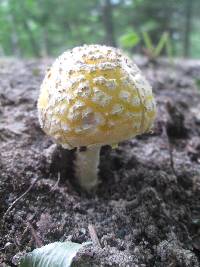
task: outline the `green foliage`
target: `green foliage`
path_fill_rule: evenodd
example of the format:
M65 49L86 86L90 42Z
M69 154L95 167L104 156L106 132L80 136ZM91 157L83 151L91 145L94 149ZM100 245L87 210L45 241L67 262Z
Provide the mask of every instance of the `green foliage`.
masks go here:
M165 49L166 49L167 56L171 59L172 59L172 50L170 38L168 33L166 32L162 34L159 40L157 45L155 46L154 46L150 36L148 32L142 32L144 42L145 46L146 53L150 58L155 59L160 56L162 51Z
M169 36L168 33L163 33L161 36L161 37L156 47L155 48L155 52L154 50L155 57L158 57L161 53L168 41Z
M121 36L119 40L120 45L124 48L131 49L129 48L133 48L139 43L140 39L139 35L134 31L131 29L129 29L126 33Z
M142 32L146 32L153 31L159 28L159 23L151 19L150 19L142 25L141 30Z
M146 47L146 48L149 52L149 53L153 54L153 53L155 49L152 42L150 37L148 33L149 32L142 32L144 43Z
M48 267L46 266L53 267L70 267L74 257L75 257L79 250L85 246L86 245L90 244L90 242L85 243L81 244L71 242L67 241L69 242L57 242L49 244L40 248L36 249L29 253L25 255L25 257L21 260L20 265L19 267Z
M172 54L172 50L176 56L182 56L186 50L189 55L195 57L200 57L200 34L199 30L200 22L199 12L200 8L200 0L190 0L178 1L170 0L166 1L156 0L89 0L30 0L0 0L0 55L9 55L31 57L43 57L51 55L57 55L68 48L86 43L104 43L109 44L106 38L112 33L113 44L117 43L125 49L141 51L142 44L139 32L150 32L151 40L148 40L148 36L143 36L146 48L155 47L159 43L156 54ZM170 41L165 41L165 32L169 33ZM189 18L187 14L188 7L192 8ZM110 3L109 14L108 13L108 8L102 8ZM112 17L109 22L104 19L107 17ZM190 41L187 49L187 39ZM187 22L191 26L187 29ZM164 48L162 47L165 42Z

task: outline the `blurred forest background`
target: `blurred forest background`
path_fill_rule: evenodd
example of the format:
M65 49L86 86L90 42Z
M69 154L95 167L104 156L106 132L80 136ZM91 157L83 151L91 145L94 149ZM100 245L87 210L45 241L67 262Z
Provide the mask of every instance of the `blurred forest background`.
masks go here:
M107 44L120 47L130 52L139 53L151 53L155 52L156 55L165 54L176 57L183 57L200 58L200 0L0 0L0 56L29 57L39 57L54 56L59 54L68 48L78 45L94 43Z

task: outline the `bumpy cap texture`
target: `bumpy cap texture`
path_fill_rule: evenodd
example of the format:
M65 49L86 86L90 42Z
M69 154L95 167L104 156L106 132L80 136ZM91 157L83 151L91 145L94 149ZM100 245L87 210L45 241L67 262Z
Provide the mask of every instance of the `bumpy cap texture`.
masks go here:
M156 107L151 87L135 64L117 49L110 47L98 45L85 45L65 52L57 59L47 73L41 87L38 103L38 109L40 125L46 133L54 138L56 142L68 148L98 144L114 144L150 130L155 117Z

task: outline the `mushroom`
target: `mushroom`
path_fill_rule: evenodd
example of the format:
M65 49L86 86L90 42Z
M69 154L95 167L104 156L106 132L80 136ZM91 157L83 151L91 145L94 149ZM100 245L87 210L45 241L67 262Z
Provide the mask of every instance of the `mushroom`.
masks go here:
M156 112L156 107L151 87L135 64L118 49L101 45L84 45L65 52L57 59L47 73L41 86L40 94L38 102L38 111L41 128L57 142L67 149L77 148L75 166L75 174L80 186L88 191L97 186L98 182L98 175L99 155L102 145L114 145L122 141L151 130Z

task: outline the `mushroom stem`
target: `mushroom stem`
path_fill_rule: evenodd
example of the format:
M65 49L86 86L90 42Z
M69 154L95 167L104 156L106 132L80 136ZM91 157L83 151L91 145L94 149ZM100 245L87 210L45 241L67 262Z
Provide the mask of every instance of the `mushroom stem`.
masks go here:
M99 163L100 153L101 146L91 146L86 148L86 150L82 151L79 150L81 149L77 149L76 155L75 168L75 173L77 180L78 178L79 185L87 191L89 191L93 188L97 186L98 182L98 167Z

